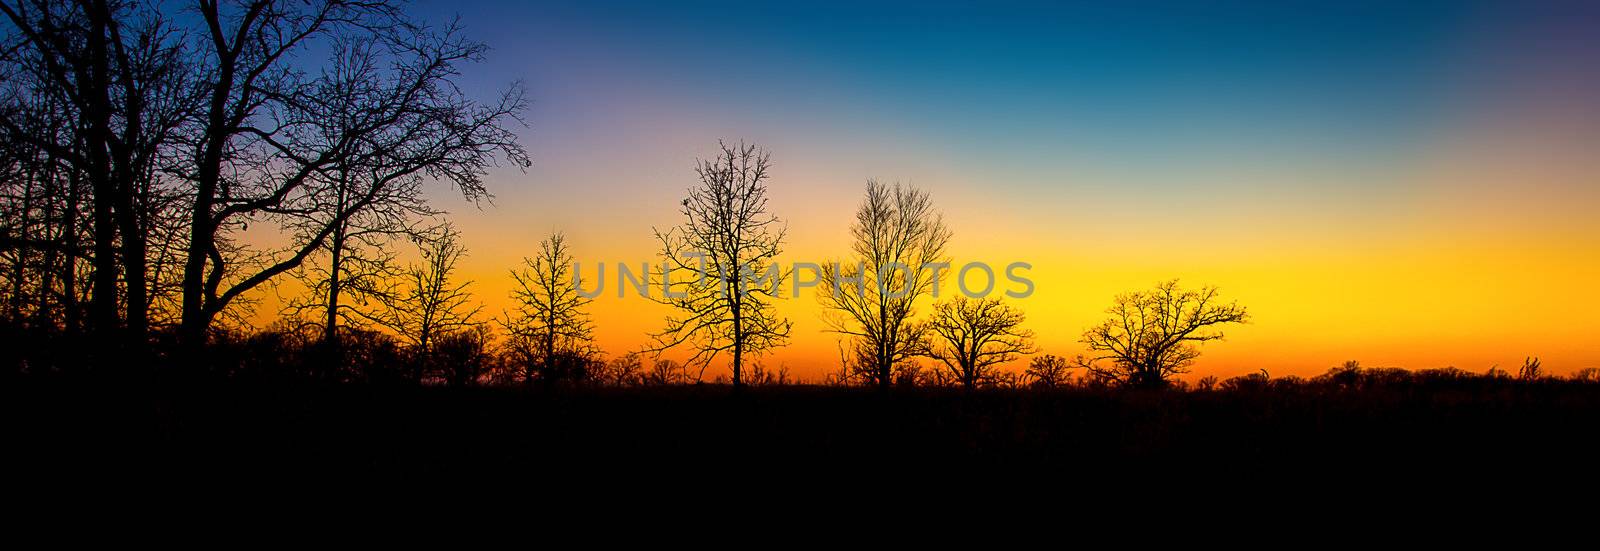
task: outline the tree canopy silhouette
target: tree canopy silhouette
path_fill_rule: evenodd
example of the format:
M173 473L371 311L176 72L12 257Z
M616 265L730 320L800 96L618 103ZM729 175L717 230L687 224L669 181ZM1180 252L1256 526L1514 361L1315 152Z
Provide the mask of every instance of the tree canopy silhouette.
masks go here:
M390 282L392 288L380 294L383 308L369 315L369 319L408 341L417 356L416 376L418 380L429 371L435 347L446 337L453 337L451 345L462 346L464 338L476 339L482 324L476 317L482 306L474 305L468 288L472 281L458 282L455 277L460 260L466 256L466 249L459 241L459 234L447 225L437 238L423 242L422 262L411 266L401 277ZM458 337L462 333L473 333L473 337Z
M856 367L856 372L881 388L890 387L895 369L910 359L926 353L925 326L913 322L915 301L931 293L942 273L933 265L948 262L944 252L951 235L926 191L899 184L887 185L868 179L864 201L859 206L851 229L853 258L846 262L824 266L818 299L834 313L827 320L834 331L851 337L849 355L843 359Z
M937 304L927 326L931 335L927 353L952 372L964 387L969 388L990 382L994 379L993 367L1033 352L1033 333L1020 327L1025 318L1022 312L996 299L973 299L962 295Z
M1044 354L1032 358L1024 372L1025 382L1030 386L1036 388L1056 388L1070 383L1070 371L1074 366L1065 358L1052 354Z
M572 270L574 260L563 234L555 233L541 241L538 255L524 259L524 268L511 272L515 285L510 294L516 309L508 314L503 324L510 338L507 348L520 368L524 382L539 378L550 380L582 378L580 371L594 354L591 320L586 310L591 300L578 292L582 282Z
M682 223L665 231L655 230L665 264L653 287L669 291L655 299L676 309L679 314L668 317L665 329L653 335L655 352L686 345L693 351L688 361L702 370L722 353L729 353L733 386L741 387L746 357L786 344L792 324L774 312L772 301L789 271L780 269L773 261L781 252L787 228L767 207L767 189L770 167L770 154L754 145L720 143L716 158L699 160L695 169L700 181L681 202Z
M200 65L189 54L184 31L152 6L122 2L32 0L0 3L0 13L8 27L0 36L0 130L21 171L5 185L23 184L18 228L6 232L7 247L25 254L42 251L41 258L16 258L14 279L32 271L42 285L29 294L47 304L53 296L64 311L68 331L77 332L80 298L86 298L88 328L108 352L113 344L135 347L133 357L107 354L119 363L138 362L145 343L153 285L148 263L150 239L172 237L164 225L173 192L162 177L183 159L174 146L191 132L194 112L199 107ZM79 297L79 259L87 262L88 296Z
M1112 317L1086 331L1081 339L1091 352L1088 356L1080 356L1077 362L1096 376L1116 380L1132 386L1149 387L1165 386L1172 376L1186 372L1186 368L1199 354L1198 344L1224 338L1217 326L1247 321L1247 310L1235 303L1221 303L1216 287L1206 287L1196 290L1182 290L1175 279L1160 283L1152 290L1119 294L1106 312Z
M471 201L487 197L482 175L501 160L523 168L529 162L512 129L526 104L519 85L483 100L455 86L462 67L481 58L486 49L453 22L435 27L407 17L400 2L197 0L177 4L81 0L0 0L0 171L7 172L0 210L18 215L0 224L0 261L7 269L9 302L38 304L29 316L37 326L60 324L70 336L85 328L110 365L138 362L151 341L151 326L172 327L191 360L219 319L242 315L237 307L254 301L251 292L324 253L329 257L309 280L322 298L324 340L336 340L345 291L360 295L364 286L357 264L382 265L384 254L367 255L365 239L381 233L406 233L416 220L431 215L420 193L425 182L449 183ZM18 319L23 307L4 312Z
M385 201L407 201L414 195L393 192L425 177L449 182L470 200L486 195L481 176L498 157L525 167L528 158L508 127L526 106L520 87L514 86L490 103L475 102L453 84L460 64L479 60L486 46L468 39L455 23L438 30L404 18L401 5L383 1L354 3L332 0L289 4L255 0L232 6L201 0L198 11L208 36L202 51L206 102L191 140L192 162L180 172L190 183L190 231L183 272L181 338L192 345L202 340L213 319L238 296L299 265L352 217ZM323 212L322 223L297 228L291 244L280 251L228 255L228 236L255 218ZM298 55L321 48L329 51L330 62L308 73L294 65ZM357 193L340 204L330 203L324 186L348 184L355 178Z

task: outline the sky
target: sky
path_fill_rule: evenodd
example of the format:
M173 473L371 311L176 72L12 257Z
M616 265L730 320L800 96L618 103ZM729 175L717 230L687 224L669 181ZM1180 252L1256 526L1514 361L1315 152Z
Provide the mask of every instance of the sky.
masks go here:
M1250 310L1252 320L1206 346L1191 375L1316 375L1347 360L1410 368L1514 369L1532 355L1556 373L1600 366L1600 159L1600 11L1592 3L1358 2L1132 2L1035 4L1003 2L451 2L420 0L411 13L433 22L455 17L492 51L459 82L486 97L518 80L533 100L521 137L535 163L527 170L497 169L488 180L495 201L476 207L440 189L434 204L449 210L471 252L463 271L491 313L506 309L511 270L552 231L564 232L583 265L655 260L652 231L681 221L675 207L695 181L694 161L715 154L718 140L755 142L772 154L771 210L789 225L784 262L826 262L848 252L850 223L868 177L926 188L955 234L948 251L956 262L1030 263L1036 293L1018 301L1043 352L1075 356L1083 330L1101 319L1113 296L1177 277L1186 286L1214 285ZM819 303L807 296L778 306L795 323L790 344L760 359L811 380L837 368L839 336L826 331ZM608 293L591 305L599 345L613 355L639 348L663 324L664 306Z

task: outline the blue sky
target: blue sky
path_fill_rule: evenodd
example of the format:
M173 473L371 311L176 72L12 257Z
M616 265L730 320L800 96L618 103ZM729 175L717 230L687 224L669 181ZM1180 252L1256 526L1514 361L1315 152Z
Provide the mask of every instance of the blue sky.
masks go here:
M462 82L488 92L520 79L533 100L524 142L536 163L528 172L500 171L489 180L496 204L481 210L440 197L466 235L482 296L504 296L504 272L550 231L565 231L582 260L636 263L652 255L651 229L675 222L672 207L693 182L692 163L723 139L756 141L774 153L773 205L790 226L790 256L811 262L844 251L850 214L866 178L905 181L930 190L956 232L951 253L961 259L1034 262L1040 292L1026 308L1047 349L1066 353L1112 294L1173 277L1216 285L1251 305L1260 322L1235 333L1236 345L1207 358L1220 373L1253 372L1242 363L1311 374L1348 359L1412 367L1511 365L1530 352L1571 368L1595 364L1595 320L1570 299L1598 277L1600 160L1600 4L1435 2L1204 2L1026 3L447 2L421 0L415 14L432 21L458 14L471 35L493 47L485 63L469 68ZM835 350L812 303L784 305L800 336L772 362L824 366ZM626 350L660 322L648 305L596 303L601 346ZM1512 329L1500 322L1507 314L1531 321Z

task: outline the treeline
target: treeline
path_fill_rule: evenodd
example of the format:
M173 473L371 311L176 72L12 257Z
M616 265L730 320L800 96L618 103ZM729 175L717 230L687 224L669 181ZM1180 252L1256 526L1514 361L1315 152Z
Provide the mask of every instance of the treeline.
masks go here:
M426 384L786 384L796 382L786 369L765 367L758 358L788 343L793 324L774 309L782 283L799 277L780 263L788 228L768 202L771 155L757 145L721 143L710 158L697 160L675 224L654 230L662 267L637 283L668 292L652 297L672 312L643 348L608 356L594 344L588 299L564 234L552 234L508 275L515 282L508 311L487 314L456 269L468 251L442 212L425 199L428 186L446 186L473 202L489 197L484 175L499 163L525 169L531 161L516 139L526 101L516 84L486 98L467 93L455 81L487 49L453 23L440 26L408 18L400 2L237 0L166 4L101 0L0 0L0 264L0 360L6 373L177 373L228 377ZM815 382L840 385L997 387L1177 386L1203 344L1224 338L1219 328L1248 320L1247 308L1221 299L1216 288L1183 289L1176 280L1115 297L1104 321L1083 331L1079 356L1041 355L1022 309L1003 298L950 290L949 229L927 190L869 179L849 229L849 252L818 269L817 281L855 284L813 286L829 331L840 339L838 370ZM296 289L273 325L251 329L262 289ZM1196 388L1248 388L1312 382L1262 377L1200 380ZM1399 378L1368 369L1356 380ZM1024 371L1005 368L1027 358Z

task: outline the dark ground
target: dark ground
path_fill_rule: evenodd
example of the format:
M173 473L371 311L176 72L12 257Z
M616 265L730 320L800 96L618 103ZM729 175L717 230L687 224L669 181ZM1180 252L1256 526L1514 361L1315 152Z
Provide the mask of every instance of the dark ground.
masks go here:
M27 474L77 476L230 479L393 479L476 480L516 477L555 481L736 480L930 480L996 483L1158 481L1300 478L1341 479L1513 480L1530 476L1593 480L1600 465L1600 385L1556 382L1429 388L1411 386L1361 389L1314 387L1198 392L1089 390L964 392L957 390L880 391L821 387L750 388L736 394L724 386L572 389L440 388L226 383L152 385L14 377L3 390L7 455Z

